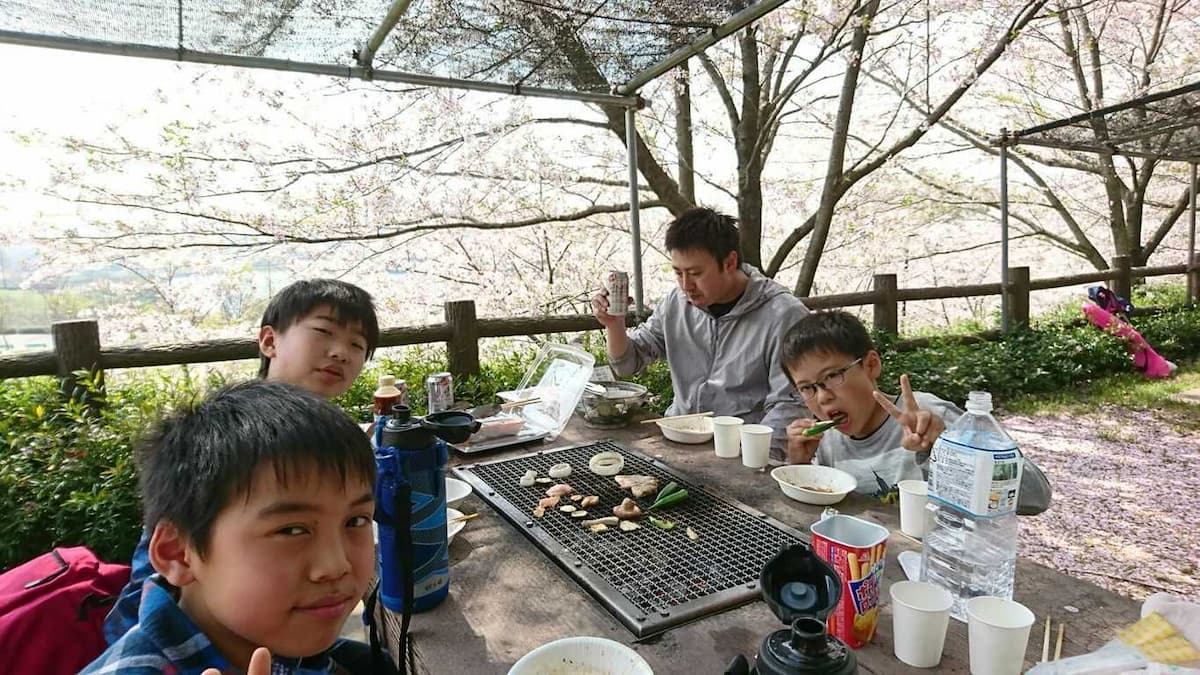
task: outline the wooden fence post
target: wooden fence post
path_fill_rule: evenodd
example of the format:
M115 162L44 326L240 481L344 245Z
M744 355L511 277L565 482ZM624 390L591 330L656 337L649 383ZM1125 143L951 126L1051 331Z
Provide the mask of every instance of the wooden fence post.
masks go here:
M897 298L898 286L897 276L893 274L875 274L874 279L874 289L878 295L874 304L874 316L873 323L875 329L892 335L898 335L898 302Z
M1200 303L1200 253L1195 253L1187 274L1188 298L1189 304L1194 305Z
M1128 300L1131 296L1132 282L1130 256L1118 255L1112 259L1111 267L1114 273L1112 280L1113 286L1112 290Z
M1008 306L1010 314L1010 327L1014 329L1028 326L1030 318L1030 267L1024 267L1009 268L1009 287L1007 291L1009 299Z
M62 396L67 399L86 400L94 409L103 405L104 392L100 356L100 342L97 322L92 319L54 322L51 327L57 371ZM80 370L91 371L99 380L101 387L90 396L78 386L75 372Z
M450 328L451 336L447 343L447 349L449 370L456 379L480 374L479 353L479 330L476 318L476 307L472 300L446 302L444 306L445 319Z

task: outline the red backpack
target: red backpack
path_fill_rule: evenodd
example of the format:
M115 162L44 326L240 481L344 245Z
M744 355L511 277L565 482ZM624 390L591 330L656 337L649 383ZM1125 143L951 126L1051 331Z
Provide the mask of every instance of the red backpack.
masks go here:
M0 651L8 665L19 665L22 673L73 675L95 659L108 647L102 632L102 625L107 612L130 577L130 566L102 563L86 546L56 549L0 575Z

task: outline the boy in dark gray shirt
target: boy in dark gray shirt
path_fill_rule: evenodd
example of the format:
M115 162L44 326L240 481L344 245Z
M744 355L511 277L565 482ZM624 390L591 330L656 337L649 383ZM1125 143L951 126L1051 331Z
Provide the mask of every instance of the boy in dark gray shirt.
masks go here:
M814 417L797 419L787 427L789 463L811 463L815 457L820 465L836 467L852 475L857 481L856 492L873 493L878 489L876 474L891 485L907 479L926 480L931 447L941 433L964 413L960 408L931 394L912 390L906 374L900 377L901 394L894 396L881 392L877 385L883 365L867 330L858 318L842 310L808 314L784 335L781 352L783 368ZM1017 511L1028 516L1044 511L1049 505L1051 488L1043 473L1026 459ZM834 420L838 424L829 431L808 436L803 433L822 420Z

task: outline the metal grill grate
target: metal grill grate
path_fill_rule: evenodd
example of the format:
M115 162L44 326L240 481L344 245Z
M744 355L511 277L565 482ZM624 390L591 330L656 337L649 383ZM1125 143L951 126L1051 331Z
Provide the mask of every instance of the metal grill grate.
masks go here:
M523 532L600 601L639 638L757 599L759 570L782 548L807 539L799 532L741 503L717 496L658 461L608 441L564 449L545 451L510 459L459 467L455 472L473 485L477 493ZM601 451L618 451L626 461L621 473L655 476L663 486L672 479L688 490L690 499L657 515L676 523L676 529L663 531L643 520L639 530L594 533L566 514L552 508L539 520L530 514L549 486L520 487L519 478L531 468L543 476L552 464L569 462L575 471L564 481L581 494L600 496L600 503L588 509L588 519L612 515L612 507L631 494L609 477L596 476L587 469L589 458ZM688 538L685 529L690 526L700 535L696 542ZM653 499L638 499L644 509Z

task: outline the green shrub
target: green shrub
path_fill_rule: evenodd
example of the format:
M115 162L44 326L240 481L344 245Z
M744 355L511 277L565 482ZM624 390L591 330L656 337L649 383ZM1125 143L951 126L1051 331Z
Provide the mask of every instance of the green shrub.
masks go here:
M1052 392L1083 387L1100 377L1133 370L1130 358L1121 341L1091 325L1051 324L1015 334L999 341L965 345L948 338L936 341L927 347L905 352L896 352L887 336L875 336L881 343L884 365L880 386L886 391L897 391L899 374L908 373L914 388L930 392L961 405L970 390L987 390L1000 402L1018 395ZM1135 318L1132 324L1156 350L1166 358L1177 362L1195 360L1200 354L1200 309L1181 308L1155 315Z
M108 390L106 404L99 413L76 401L60 401L54 378L32 378L4 382L0 389L5 415L0 431L0 510L0 569L6 569L59 545L87 544L104 560L128 560L141 531L136 478L130 447L139 434L183 396L193 396L197 390L189 379L142 383ZM80 384L91 394L98 392L98 384L85 375Z

